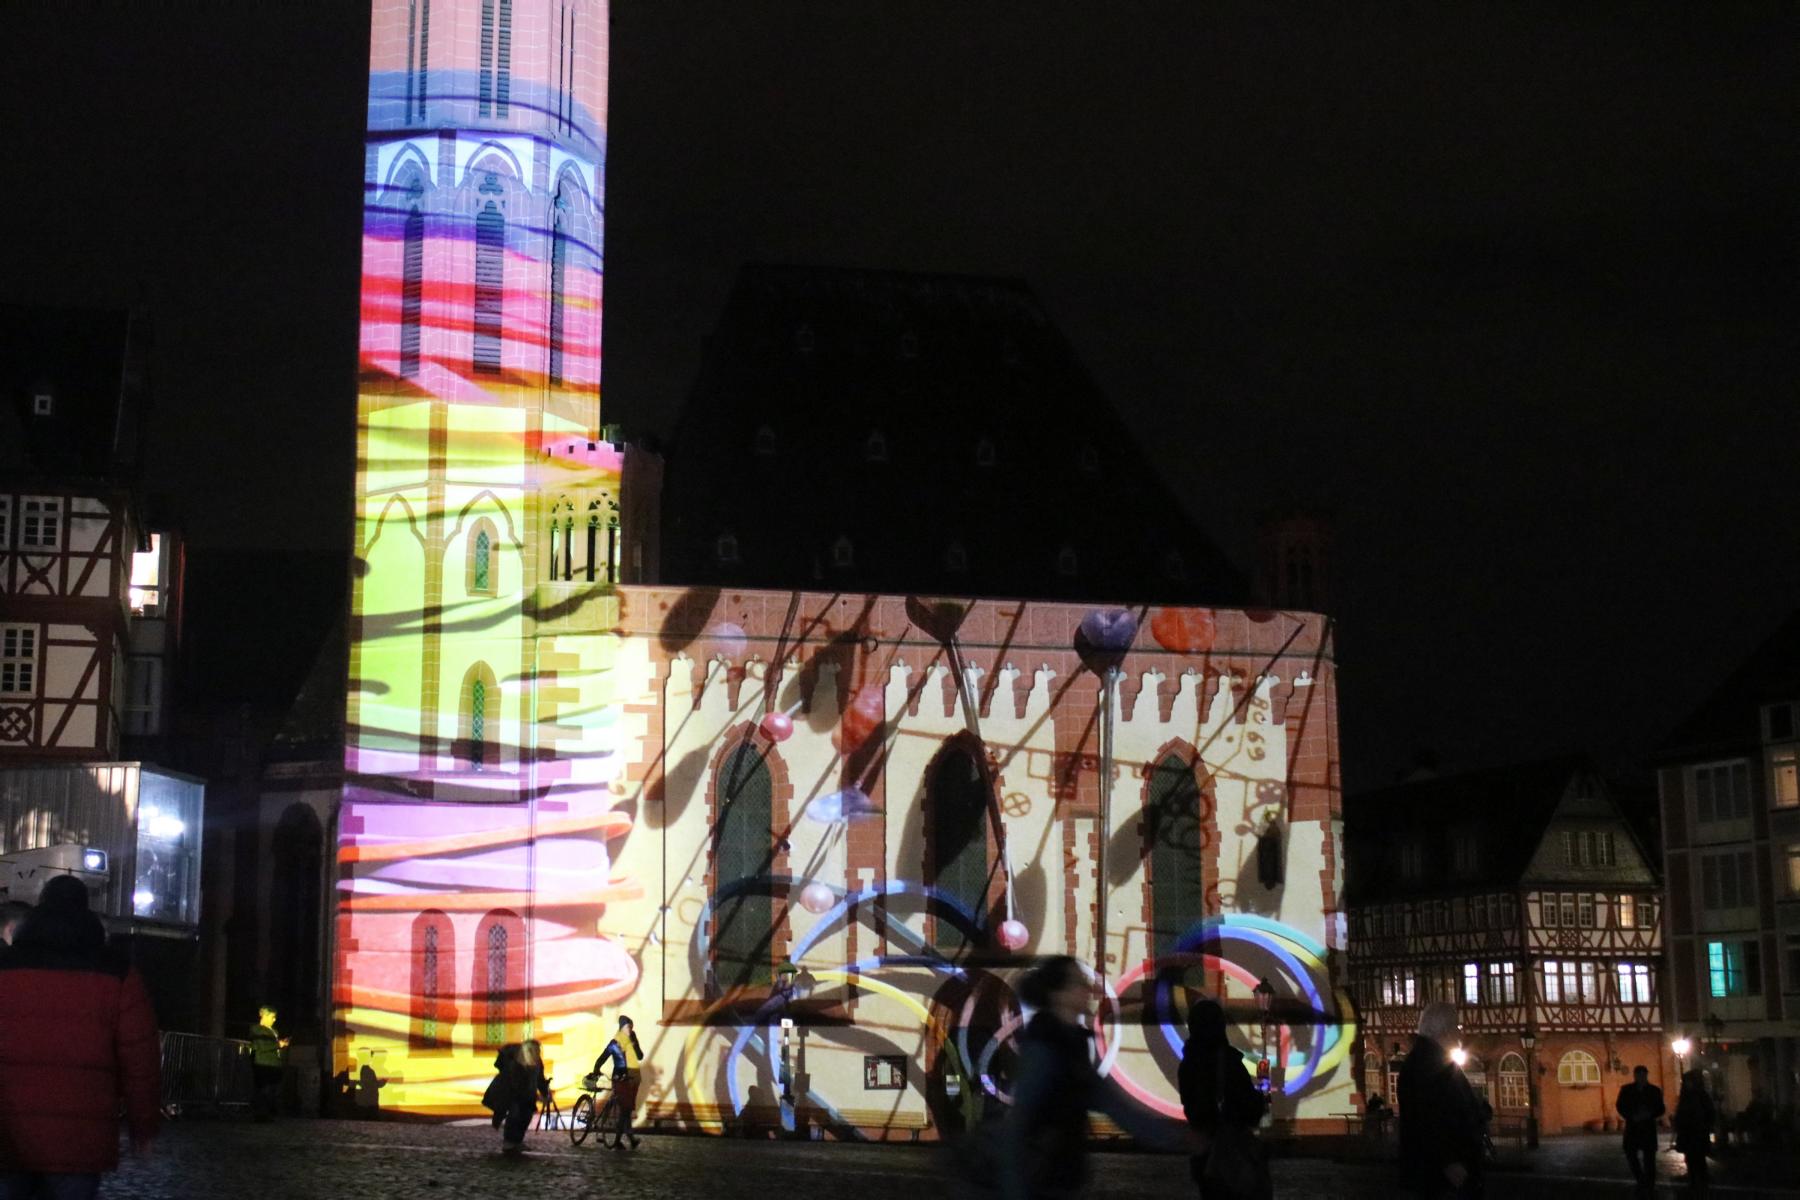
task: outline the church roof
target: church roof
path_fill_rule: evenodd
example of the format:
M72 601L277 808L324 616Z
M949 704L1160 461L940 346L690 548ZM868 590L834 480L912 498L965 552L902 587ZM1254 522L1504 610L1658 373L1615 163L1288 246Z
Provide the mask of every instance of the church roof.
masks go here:
M144 395L145 328L141 320L122 310L64 309L0 303L0 469L15 477L62 481L89 480L124 486L135 482Z

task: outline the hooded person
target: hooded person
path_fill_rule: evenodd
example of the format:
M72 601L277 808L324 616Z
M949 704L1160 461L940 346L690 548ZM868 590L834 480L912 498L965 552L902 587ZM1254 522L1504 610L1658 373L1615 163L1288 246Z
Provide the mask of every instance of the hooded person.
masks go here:
M1396 1090L1399 1118L1399 1161L1402 1186L1413 1195L1427 1197L1471 1197L1481 1195L1485 1116L1481 1104L1448 1051L1460 1028L1455 1005L1435 1001L1423 1010L1416 1035L1399 1073Z
M119 1110L122 1100L134 1149L148 1151L159 1129L160 1053L155 1016L142 979L125 961L106 952L104 927L89 909L86 885L67 874L51 879L0 963L0 1195L53 1194L60 1197L90 1197L97 1194L101 1174L118 1166Z

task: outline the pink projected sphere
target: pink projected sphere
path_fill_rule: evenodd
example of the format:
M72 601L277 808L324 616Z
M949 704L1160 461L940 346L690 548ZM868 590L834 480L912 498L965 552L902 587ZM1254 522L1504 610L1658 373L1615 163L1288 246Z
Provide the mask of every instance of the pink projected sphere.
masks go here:
M1025 946L1029 939L1029 930L1025 924L1015 919L1008 919L1000 925L997 936L1001 945L1009 951L1016 951Z
M783 712L771 712L764 716L760 723L761 731L774 742L784 742L792 735L794 728L792 719Z
M816 915L826 912L835 904L836 896L830 887L818 882L811 882L802 891L800 899L801 906L807 911Z

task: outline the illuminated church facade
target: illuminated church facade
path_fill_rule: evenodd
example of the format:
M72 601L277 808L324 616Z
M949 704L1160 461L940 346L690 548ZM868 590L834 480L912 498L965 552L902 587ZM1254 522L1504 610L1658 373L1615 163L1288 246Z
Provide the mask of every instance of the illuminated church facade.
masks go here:
M847 1136L939 1136L1004 1103L1021 1014L1010 985L1036 956L1066 952L1086 963L1104 1000L1096 1022L1104 1066L1133 1096L1171 1115L1185 1005L1201 990L1224 995L1252 1064L1267 1062L1278 1118L1307 1129L1353 1106L1354 1017L1342 992L1341 840L1332 631L1327 618L1303 612L654 586L635 582L625 450L602 437L600 419L608 21L606 0L376 0L372 39L345 782L338 810L330 955L333 1071L375 1071L384 1109L445 1118L476 1114L498 1045L538 1037L561 1090L587 1071L624 1013L633 1016L647 1055L642 1100L650 1119L707 1130L755 1126ZM1263 979L1276 995L1265 1016L1251 998Z

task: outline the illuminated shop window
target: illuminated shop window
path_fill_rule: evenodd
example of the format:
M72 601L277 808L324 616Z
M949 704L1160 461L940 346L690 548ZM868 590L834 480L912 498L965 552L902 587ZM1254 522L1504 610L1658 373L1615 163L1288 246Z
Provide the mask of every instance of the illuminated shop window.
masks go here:
M720 768L715 783L716 818L713 846L715 890L714 898L713 967L718 985L723 988L767 986L772 978L773 901L767 886L760 882L772 869L772 778L762 752L746 741L730 751Z
M21 498L19 544L21 549L55 550L61 547L61 524L62 500L57 497L39 497L27 496Z
M986 906L989 865L987 834L988 795L977 762L964 744L955 743L942 750L929 776L927 792L931 833L931 881L979 919ZM946 910L935 911L933 944L941 951L950 952L962 947L967 939L959 923Z
M202 785L171 776L145 771L140 774L137 805L135 869L131 911L140 919L191 925L198 920L198 850L200 839Z
M38 671L38 627L34 625L0 625L0 696L30 696L35 694Z
M490 200L482 208L476 219L476 245L473 366L478 373L497 373L501 370L504 290L504 262L505 220L497 204ZM498 191L498 183L489 175L489 181Z
M1152 769L1144 812L1144 834L1147 844L1151 898L1152 952L1156 957L1172 953L1181 934L1206 914L1202 856L1204 845L1206 799L1199 786L1189 759L1171 751Z

